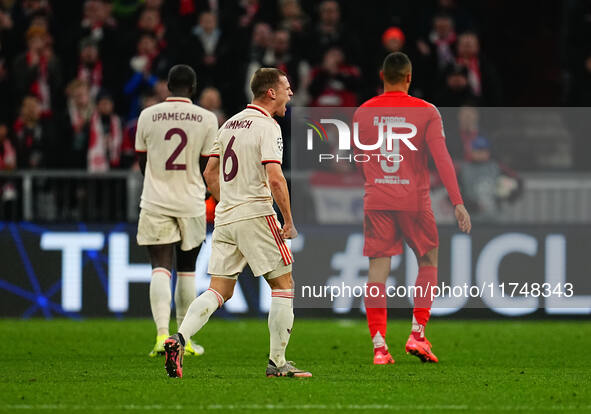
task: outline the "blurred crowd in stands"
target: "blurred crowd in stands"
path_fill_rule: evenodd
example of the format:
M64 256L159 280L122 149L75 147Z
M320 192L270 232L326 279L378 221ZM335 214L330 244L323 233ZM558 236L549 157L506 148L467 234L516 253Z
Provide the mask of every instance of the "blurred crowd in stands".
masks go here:
M164 100L168 95L166 76L169 68L176 63L189 63L199 75L196 103L215 112L220 122L243 107L251 98L248 85L251 74L260 66L276 66L288 73L295 95L293 104L313 106L355 106L380 92L379 66L387 53L401 50L410 55L415 67L411 94L426 99L439 106L507 106L497 69L482 49L478 21L456 0L425 0L419 7L411 1L263 0L0 0L0 169L73 168L94 172L133 168L135 164L134 139L137 117L142 108ZM590 20L579 18L580 24L574 26L569 65L572 80L568 104L591 105L591 53L588 45L591 38Z

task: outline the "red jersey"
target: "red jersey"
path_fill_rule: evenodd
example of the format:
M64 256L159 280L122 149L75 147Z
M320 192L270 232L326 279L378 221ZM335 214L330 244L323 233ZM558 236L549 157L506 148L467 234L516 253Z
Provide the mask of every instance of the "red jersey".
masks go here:
M398 210L409 211L430 210L430 183L428 165L428 152L432 155L438 172L454 206L463 203L458 185L454 167L445 143L445 137L440 113L433 104L398 91L384 93L365 102L355 113L354 120L359 126L359 143L366 146L377 146L379 128L383 128L383 145L374 149L360 149L355 145L356 156L365 178L364 210ZM397 139L388 139L388 127Z

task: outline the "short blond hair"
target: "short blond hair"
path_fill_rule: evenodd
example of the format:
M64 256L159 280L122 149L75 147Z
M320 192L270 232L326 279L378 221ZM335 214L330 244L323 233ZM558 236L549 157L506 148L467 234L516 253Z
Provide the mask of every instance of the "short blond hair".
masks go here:
M259 68L254 74L251 79L250 87L255 99L264 97L269 88L274 88L277 84L281 76L287 76L286 73L279 69L275 68Z

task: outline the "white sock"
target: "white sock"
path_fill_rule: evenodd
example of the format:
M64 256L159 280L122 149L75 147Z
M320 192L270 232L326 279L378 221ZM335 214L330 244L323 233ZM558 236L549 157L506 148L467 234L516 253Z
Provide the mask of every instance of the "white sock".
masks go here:
M415 317L413 315L411 332L418 332L421 338L424 338L425 334L425 326L423 325L421 325L417 322Z
M384 338L383 337L379 331L378 331L372 339L373 344L374 348L376 348L385 347L386 351L388 348Z
M190 305L196 297L195 272L177 272L176 286L174 298L175 300L175 309L177 324L177 328L180 327Z
M152 269L152 276L150 284L150 302L152 313L157 329L158 335L169 334L169 329L171 298L171 273L167 269L160 267Z
M209 319L209 318L217 309L223 305L224 301L222 295L213 289L209 288L193 301L189 307L185 317L179 329L179 331L187 341L201 329Z
M274 289L272 292L272 298L268 320L268 324L270 335L270 351L269 358L279 367L283 366L286 362L285 355L285 351L289 341L294 319L293 306L294 289Z

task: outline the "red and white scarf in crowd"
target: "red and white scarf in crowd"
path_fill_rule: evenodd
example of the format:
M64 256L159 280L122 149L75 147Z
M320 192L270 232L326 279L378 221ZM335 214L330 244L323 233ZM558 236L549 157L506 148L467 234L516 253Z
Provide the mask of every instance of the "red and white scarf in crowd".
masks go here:
M4 139L0 144L0 170L9 170L15 168L16 164L16 153L14 148L8 139Z
M167 48L167 42L165 38L166 29L164 25L161 23L154 29L154 34L158 40L158 45L161 51Z
M89 104L86 108L81 109L76 106L71 99L68 102L68 112L70 119L70 123L74 133L79 133L84 127L87 121L89 121L93 113L93 106Z
M25 123L23 119L19 117L15 121L13 125L13 129L16 140L18 143L19 147L23 146L27 148L32 148L34 144L40 142L42 139L42 130L40 124L37 122L32 128L28 128Z
M120 118L116 115L110 115L110 131L104 132L101 121L101 117L97 111L92 116L90 122L90 135L88 153L88 170L91 172L101 172L108 171L110 166L115 166L119 165L121 153L122 139L122 132Z
M481 76L479 61L478 57L474 57L472 58L458 58L457 63L461 64L467 67L468 71L468 82L471 87L473 93L477 96L481 96L482 93Z
M29 91L29 92L40 99L41 109L42 116L47 117L51 116L51 105L50 88L48 80L48 59L44 54L40 54L38 64L39 71L38 76L31 85ZM26 56L28 66L32 66L32 57L29 51Z
M430 35L430 41L436 46L437 50L437 55L438 65L440 69L445 68L449 64L453 63L455 58L453 53L452 46L456 41L456 35L454 31L450 32L444 39L438 36L437 32L433 31Z
M89 67L83 64L79 65L77 78L82 81L86 82L90 87L90 95L94 101L98 93L101 88L103 75L103 67L101 61L97 61L93 67Z

